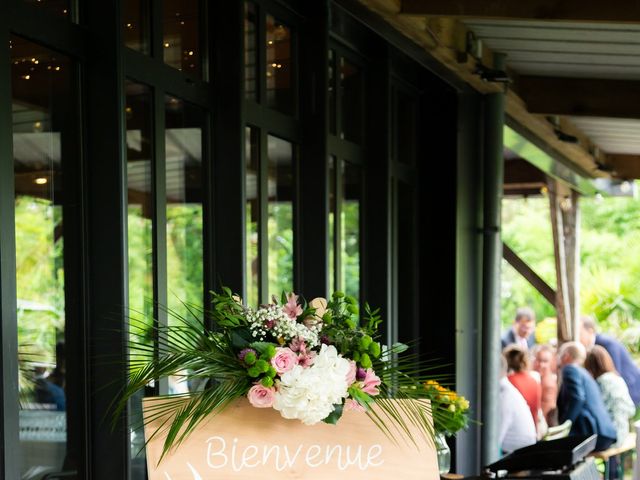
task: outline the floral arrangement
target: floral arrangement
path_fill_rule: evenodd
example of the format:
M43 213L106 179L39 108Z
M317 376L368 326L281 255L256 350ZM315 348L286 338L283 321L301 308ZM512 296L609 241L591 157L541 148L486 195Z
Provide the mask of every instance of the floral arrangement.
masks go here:
M436 432L446 435L453 435L460 430L467 427L469 419L469 411L470 405L468 400L458 394L454 391L443 386L435 380L431 379L424 383L424 388L427 392L427 396L431 401L438 414L434 416L434 428Z
M131 325L131 333L139 329L140 337L130 341L130 349L135 352L129 366L129 383L118 401L115 416L119 415L136 392L158 379L173 376L187 382L205 384L204 388L183 394L169 396L174 399L156 407L146 421L171 417L164 423L167 433L163 453L180 444L199 423L212 413L218 412L238 398L245 397L255 408L274 408L286 419L296 419L307 425L323 422L335 424L345 410L352 409L367 414L376 425L391 437L408 433L407 422L419 427L424 437L433 439L435 434L431 416L437 422L451 406L432 395L423 386L436 377L427 375L434 366L420 366L416 356L408 353L406 344L382 346L379 339L380 312L366 305L362 317L356 300L339 292L334 293L329 301L320 297L307 302L294 293L283 294L280 300L254 308L246 305L224 286L220 293L213 292L212 310L205 312L186 305L192 315L167 326L154 326L158 347L148 344L149 325ZM410 402L391 402L390 398L414 400Z

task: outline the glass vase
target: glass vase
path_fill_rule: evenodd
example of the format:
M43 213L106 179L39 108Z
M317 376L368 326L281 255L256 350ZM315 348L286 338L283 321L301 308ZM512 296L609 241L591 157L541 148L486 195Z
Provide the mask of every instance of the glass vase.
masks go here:
M435 442L436 450L439 469L439 473L442 474L448 473L450 469L451 457L451 452L446 440L444 433L436 432Z

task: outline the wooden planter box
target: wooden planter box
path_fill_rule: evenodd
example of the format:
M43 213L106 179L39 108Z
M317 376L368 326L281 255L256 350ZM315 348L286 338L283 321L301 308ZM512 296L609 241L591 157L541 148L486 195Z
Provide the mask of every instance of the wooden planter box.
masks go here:
M158 465L165 436L159 434L148 443L146 450L149 480L177 480L240 479L245 480L270 479L349 480L366 479L439 480L437 460L433 444L419 433L413 432L418 445L402 440L396 445L385 436L363 412L346 411L337 425L319 424L307 427L297 420L285 420L273 409L256 409L243 399L234 403L221 413L204 422L180 447L169 454ZM160 425L159 420L144 427L147 439ZM162 400L150 398L144 400L145 411L154 403Z

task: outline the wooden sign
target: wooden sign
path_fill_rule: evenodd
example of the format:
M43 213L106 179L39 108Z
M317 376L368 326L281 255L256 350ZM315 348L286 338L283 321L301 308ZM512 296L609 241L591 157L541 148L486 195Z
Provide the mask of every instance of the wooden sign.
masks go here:
M439 476L435 449L431 440L427 439L408 421L408 424L417 445L402 437L397 444L388 439L363 412L347 411L336 425L320 424L306 426L299 421L283 419L278 412L270 408L260 409L252 407L244 398L202 423L181 446L170 453L158 465L165 437L160 433L148 443L146 450L149 480L200 480L219 479L230 480L283 479L346 480L394 478L405 480L438 480ZM145 434L147 439L160 425L160 420L145 425ZM155 403L163 400L150 398L144 400L145 413Z

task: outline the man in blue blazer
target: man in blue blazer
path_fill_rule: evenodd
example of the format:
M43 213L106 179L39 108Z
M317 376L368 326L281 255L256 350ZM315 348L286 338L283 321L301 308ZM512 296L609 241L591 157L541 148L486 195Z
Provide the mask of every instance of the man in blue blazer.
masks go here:
M522 307L517 310L513 325L510 329L503 334L501 341L503 350L507 346L513 344L517 344L521 346L526 350L531 348L535 343L535 333L534 335L536 319L534 311L530 308L526 307Z
M608 335L597 334L595 322L592 317L582 316L580 324L580 341L588 350L595 345L599 345L606 349L612 358L615 368L627 385L631 397L637 408L640 404L640 368L636 365L626 347L618 340Z
M588 435L597 434L596 451L605 450L616 441L616 430L603 402L600 390L595 380L581 365L587 355L584 346L577 342L568 342L562 345L558 354L562 371L562 380L558 400L559 421L572 420L570 435Z

